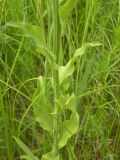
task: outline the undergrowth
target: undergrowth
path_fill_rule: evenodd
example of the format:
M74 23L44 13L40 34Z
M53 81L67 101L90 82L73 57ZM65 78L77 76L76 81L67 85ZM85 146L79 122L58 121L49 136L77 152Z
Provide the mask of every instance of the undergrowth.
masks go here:
M120 35L120 4L119 0L110 0L108 1L98 0L26 0L0 0L0 160L18 160L22 159L31 160L105 160L120 160L120 112Z

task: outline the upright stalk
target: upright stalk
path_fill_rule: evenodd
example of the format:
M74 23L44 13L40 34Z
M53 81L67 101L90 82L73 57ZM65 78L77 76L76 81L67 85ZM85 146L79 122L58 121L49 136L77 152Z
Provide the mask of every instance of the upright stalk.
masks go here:
M55 115L54 122L54 135L53 140L54 138L54 144L53 148L54 152L54 158L59 154L58 141L59 125L59 119L58 110L58 106L56 102L57 99L59 99L60 90L59 83L59 72L56 68L53 72L54 84L54 111ZM56 58L56 62L58 65L59 61L60 45L60 27L59 10L59 1L57 0L53 0L53 10L52 8L53 12L53 51Z

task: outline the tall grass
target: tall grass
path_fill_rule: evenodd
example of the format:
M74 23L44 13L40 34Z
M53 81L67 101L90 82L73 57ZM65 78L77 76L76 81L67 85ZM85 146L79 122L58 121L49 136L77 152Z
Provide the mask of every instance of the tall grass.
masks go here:
M79 160L108 159L113 160L120 159L120 127L119 123L120 117L120 65L120 4L119 0L111 0L107 1L99 0L58 0L31 0L6 0L1 0L0 3L0 159L5 160L13 160L22 159L22 155L26 159L33 160L38 158L43 160L49 159L56 160L60 159ZM77 119L79 115L79 127ZM75 115L73 119L72 120L71 115ZM39 110L42 106L44 110ZM53 125L51 130L51 121ZM77 58L73 57L78 54ZM60 135L62 140L60 142Z

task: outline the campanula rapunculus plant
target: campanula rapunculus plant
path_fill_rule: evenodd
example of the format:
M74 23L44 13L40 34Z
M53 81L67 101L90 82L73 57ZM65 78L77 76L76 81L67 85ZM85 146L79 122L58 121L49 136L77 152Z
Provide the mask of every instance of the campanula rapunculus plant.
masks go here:
M36 52L44 57L46 62L49 67L50 72L48 76L40 75L38 78L37 87L32 97L31 107L32 106L36 122L38 122L40 127L44 130L49 133L49 135L52 139L51 150L43 155L42 156L41 160L62 160L62 155L61 150L66 147L70 146L69 142L72 136L73 136L77 133L79 126L79 115L77 111L76 104L77 100L75 91L70 91L71 85L71 77L73 76L76 69L76 65L75 65L80 58L86 51L90 47L95 47L101 45L98 43L85 43L79 48L75 50L72 57L64 64L61 51L61 40L64 35L66 31L67 24L67 20L71 12L74 7L77 0L68 0L64 3L60 2L57 0L52 0L51 5L52 11L51 16L52 14L51 32L52 38L51 47L47 44L47 40L45 32L45 29L43 25L38 26L34 25L24 22L9 23L6 25L13 27L19 28L23 31L24 35L32 40L35 44ZM18 138L14 136L14 138L26 154L22 157L27 160L37 160L41 158L35 157L28 147ZM49 83L53 91L53 97L52 102L48 99L47 95L46 84ZM77 159L73 151L73 159Z

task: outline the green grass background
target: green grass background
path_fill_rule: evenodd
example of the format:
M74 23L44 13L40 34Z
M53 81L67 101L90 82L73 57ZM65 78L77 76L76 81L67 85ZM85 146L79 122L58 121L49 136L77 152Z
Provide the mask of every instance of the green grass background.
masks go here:
M64 65L72 56L75 50L80 47L83 43L96 41L103 44L95 49L89 49L86 54L81 57L76 64L77 68L71 80L71 90L75 91L77 99L77 107L80 117L80 124L78 132L76 136L74 136L70 143L75 145L75 152L78 160L120 160L120 0L78 0L68 19L65 34L61 40L61 58L63 59ZM0 0L0 89L0 160L19 160L23 152L16 143L12 136L19 136L22 140L31 150L36 156L40 157L49 150L51 144L51 140L46 132L41 129L37 123L35 123L35 119L32 108L29 107L33 93L36 87L36 80L39 75L49 74L49 68L46 66L44 57L35 51L35 45L29 38L25 37L22 31L18 28L13 28L5 26L9 22L25 22L37 25L43 25L46 34L47 44L50 49L52 45L51 36L51 25L52 21L51 8L51 0ZM70 158L67 150L62 150L65 160ZM53 94L48 84L47 94L50 99ZM65 2L62 0L61 4ZM76 137L76 143L74 140Z

